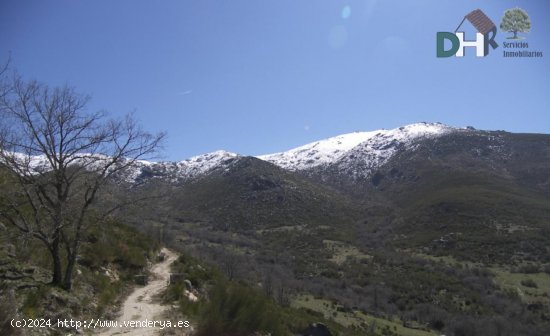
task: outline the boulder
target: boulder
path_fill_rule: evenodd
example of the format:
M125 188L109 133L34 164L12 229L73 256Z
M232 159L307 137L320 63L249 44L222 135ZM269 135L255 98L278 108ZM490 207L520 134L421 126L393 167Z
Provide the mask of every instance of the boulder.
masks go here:
M185 278L184 283L185 285L187 290L191 291L192 289L193 291L193 286L190 280L186 279Z

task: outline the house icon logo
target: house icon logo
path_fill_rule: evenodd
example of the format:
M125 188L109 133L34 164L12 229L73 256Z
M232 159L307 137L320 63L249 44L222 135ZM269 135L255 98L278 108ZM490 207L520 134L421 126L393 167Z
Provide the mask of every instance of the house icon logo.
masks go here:
M497 28L493 21L480 9L476 9L466 15L456 29L454 33L448 32L438 32L436 37L437 45L437 58L445 58L454 56L459 57L464 57L466 48L475 48L477 57L486 57L491 49L495 49L499 46L495 40L497 32ZM465 36L465 32L459 31L466 19L477 31L475 40L466 40Z

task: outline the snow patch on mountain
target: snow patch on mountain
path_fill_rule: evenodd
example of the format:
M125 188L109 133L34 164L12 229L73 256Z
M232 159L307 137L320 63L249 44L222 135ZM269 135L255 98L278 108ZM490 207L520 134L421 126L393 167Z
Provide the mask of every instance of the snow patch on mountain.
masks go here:
M417 123L390 130L382 130L367 132L358 132L346 134L318 141L284 152L259 156L258 158L272 163L285 169L294 171L307 170L335 165L356 175L364 170L366 174L383 164L391 157L400 146L409 146L421 138L440 136L459 129L438 123ZM350 170L346 168L356 164L358 169Z
M419 139L430 137L438 137L448 133L464 129L455 128L438 123L417 123L390 130L381 130L366 132L357 132L340 135L308 144L283 152L258 156L257 158L274 164L284 169L298 171L345 174L351 177L367 177L376 169L385 163L400 149L406 148L412 150ZM117 174L117 179L131 183L137 183L144 182L150 179L160 179L173 183L182 182L205 175L217 169L225 169L242 156L238 154L220 150L214 152L198 155L182 161L174 162L153 162L142 160L135 161L131 166ZM34 173L44 172L51 169L50 163L42 156L27 156L20 154L16 154L16 160L26 160L28 169ZM80 154L73 162L93 171L96 165L100 166L107 157L96 154Z
M325 164L333 163L348 151L363 142L374 136L378 132L357 132L341 135L323 140L318 141L283 152L265 155L257 156L259 159L270 162L285 169L294 170L303 170Z
M166 179L171 182L176 182L188 180L200 176L204 175L220 167L226 167L240 157L240 155L222 150L219 150L214 152L198 155L182 161L176 162L139 162L125 179L129 182L135 182L143 179L154 178L161 178Z
M404 146L412 149L412 145L419 139L429 137L437 137L459 129L438 123L417 123L390 130L383 130L349 133L310 143L284 152L257 156L257 158L274 164L284 169L295 171L310 171L314 169L321 170L328 168L354 176L367 176L375 169L387 162L398 149ZM157 177L173 182L189 180L209 173L218 168L225 169L241 155L220 150L214 152L200 155L178 162L157 162L153 163L141 162L137 164L136 169L127 176L126 181L138 181Z
M234 161L235 158L239 157L239 155L235 153L229 152L223 150L219 150L214 152L208 153L193 157L183 161L178 162L178 166L180 167L180 171L184 176L189 178L204 174L212 170L221 166L225 166Z
M47 173L56 167L60 164L57 158L58 154L49 156L45 155L28 155L21 153L4 151L0 157L0 163L13 168L14 170L23 175L33 175ZM80 153L75 153L72 155L68 155L63 158L63 164L69 167L76 166L83 167L90 172L100 173L104 168L112 162L112 158L102 154ZM122 165L129 161L121 159L117 164ZM112 165L111 170L116 168Z
M343 156L334 164L335 170L340 173L356 179L369 177L375 170L389 161L399 149L414 150L416 145L420 139L439 137L452 132L458 131L460 129L437 123L417 123L390 130L383 130L376 132L377 134L352 149Z

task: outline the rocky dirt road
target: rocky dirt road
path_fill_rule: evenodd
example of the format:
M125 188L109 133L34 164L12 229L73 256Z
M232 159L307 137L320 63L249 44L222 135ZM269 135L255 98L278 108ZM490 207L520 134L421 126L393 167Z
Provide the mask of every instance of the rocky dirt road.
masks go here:
M179 257L175 253L163 247L162 252L166 255L165 260L154 265L151 269L152 276L147 285L135 289L125 301L121 309L121 314L118 319L118 327L108 329L101 331L98 335L102 336L123 335L128 336L159 335L160 329L158 326L153 328L147 327L125 327L121 325L126 321L155 321L167 320L162 316L170 307L153 301L154 296L160 293L167 286L170 273L170 265ZM177 331L177 335L184 335L186 331L183 327L182 330Z

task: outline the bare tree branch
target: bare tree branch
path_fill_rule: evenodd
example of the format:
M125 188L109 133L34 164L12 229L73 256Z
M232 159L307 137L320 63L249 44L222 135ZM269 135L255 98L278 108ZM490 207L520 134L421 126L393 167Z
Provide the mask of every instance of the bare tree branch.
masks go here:
M67 289L71 289L71 274L78 254L82 233L89 218L90 209L96 203L99 191L114 177L122 173L141 159L145 159L157 152L165 135L161 133L153 135L140 128L131 114L121 119L108 119L104 112L88 113L85 108L90 98L76 93L71 87L51 88L35 81L25 82L15 74L10 86L0 98L0 166L11 173L17 183L17 192L21 201L0 210L0 215L22 232L30 234L45 243L52 256L54 268L52 283ZM63 280L61 276L59 247L62 243L67 252L67 266ZM123 204L116 204L111 208L104 208L99 220L119 208Z

